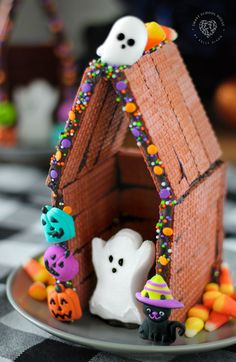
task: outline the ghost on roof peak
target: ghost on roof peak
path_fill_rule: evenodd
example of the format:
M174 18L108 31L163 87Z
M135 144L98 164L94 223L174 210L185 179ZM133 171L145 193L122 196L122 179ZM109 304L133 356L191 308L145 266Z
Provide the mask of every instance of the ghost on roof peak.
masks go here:
M136 17L132 16L126 16L117 20L113 25L107 37L104 42L97 50L97 55L100 55L102 63L107 63L111 65L131 65L135 63L142 55L144 51L147 42L148 36L147 30L144 23Z

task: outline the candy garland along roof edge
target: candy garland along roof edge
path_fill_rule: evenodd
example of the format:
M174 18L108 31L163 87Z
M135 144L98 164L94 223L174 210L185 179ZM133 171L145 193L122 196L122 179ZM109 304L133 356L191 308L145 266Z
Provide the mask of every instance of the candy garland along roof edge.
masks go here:
M173 237L172 219L173 213L173 206L177 204L174 195L167 177L165 173L164 166L158 156L158 150L156 145L152 144L142 119L142 115L137 106L131 92L123 71L128 66L111 66L101 63L100 59L90 61L88 71L84 82L81 86L78 96L75 100L66 123L64 131L60 136L60 140L56 152L51 158L49 174L50 180L48 185L54 192L58 208L64 208L64 203L61 195L57 194L61 173L61 169L65 164L65 160L69 151L73 145L73 138L76 132L79 132L80 122L80 114L86 111L95 86L101 77L106 81L111 80L117 95L116 101L123 103L122 110L129 114L130 121L129 128L135 139L138 147L143 149L147 163L152 173L153 177L157 178L160 186L160 190L159 195L161 200L160 205L160 214L159 219L156 225L156 239L160 246L160 251L157 257L156 272L160 274L168 281L168 269L171 258L171 245ZM166 41L157 46L144 53L149 54L159 49L167 42Z

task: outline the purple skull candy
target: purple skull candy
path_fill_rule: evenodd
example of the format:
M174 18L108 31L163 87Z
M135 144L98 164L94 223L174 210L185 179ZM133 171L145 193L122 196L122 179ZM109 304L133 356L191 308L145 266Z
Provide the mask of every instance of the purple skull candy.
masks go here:
M44 255L44 261L46 269L58 280L65 282L70 280L74 278L74 277L78 272L79 268L79 264L72 253L68 250L65 250L62 246L58 245L53 245L47 249Z

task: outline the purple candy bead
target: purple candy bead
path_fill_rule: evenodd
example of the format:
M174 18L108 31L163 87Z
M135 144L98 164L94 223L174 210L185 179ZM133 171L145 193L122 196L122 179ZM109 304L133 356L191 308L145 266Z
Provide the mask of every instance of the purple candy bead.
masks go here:
M123 81L120 81L116 83L116 88L120 91L121 91L127 88L127 84Z
M61 146L64 148L69 148L71 145L71 141L68 139L63 139L61 142Z
M165 189L162 189L159 194L161 199L167 199L170 195L170 194L169 190Z
M86 83L85 82L82 86L82 91L88 93L86 92L90 92L92 88L90 84Z
M136 137L140 136L138 135L140 134L138 129L137 128L133 128L131 131L132 134Z
M44 263L46 268L49 272L51 274L58 280L64 282L68 281L74 278L75 276L78 272L79 268L79 264L72 253L68 251L68 254L67 252L64 248L58 245L53 245L47 249L44 255Z
M57 174L56 170L51 170L50 172L50 176L54 179L58 177L58 172Z

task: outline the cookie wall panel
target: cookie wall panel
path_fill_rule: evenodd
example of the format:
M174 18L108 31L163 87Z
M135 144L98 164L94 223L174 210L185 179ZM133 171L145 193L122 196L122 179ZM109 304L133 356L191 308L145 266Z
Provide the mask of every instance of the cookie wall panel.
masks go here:
M170 44L166 44L159 52L156 52L151 55L154 62L170 105L169 106L174 112L176 121L179 125L182 134L188 146L196 168L199 174L203 174L209 167L210 161L201 141L200 137L195 127L193 116L189 111L179 87L177 80L178 79L183 77L186 70L179 67L176 71L172 71L172 63L179 60L170 55ZM183 157L181 150L179 152L180 157ZM176 51L178 53L177 48Z
M120 183L126 185L137 185L154 189L154 184L149 172L147 168L142 155L139 149L131 148L123 148L117 155L118 158L119 176Z
M159 207L160 199L157 194L156 190L152 190L135 187L131 187L133 188L121 189L119 197L119 206L121 215L125 215L135 217L147 219L156 219L156 223L159 218Z
M174 311L172 318L179 318L183 319L188 309L200 299L205 286L210 279L213 266L216 260L216 246L219 241L217 236L219 224L219 214L218 201L223 192L222 187L222 181L224 178L224 165L221 165L210 174L191 190L190 194L185 198L183 202L175 207L174 212L174 240L172 244L172 255L170 267L170 285L176 298L181 299L186 307L178 311ZM222 229L222 220L220 226Z
M82 176L71 184L66 187L63 191L64 203L72 207L73 213L74 216L86 209L88 209L94 205L98 200L102 198L116 188L117 183L116 170L116 161L114 157L111 158L94 167L91 171Z
M204 108L200 99L196 91L195 87L181 56L180 52L178 51L177 46L173 43L168 43L168 56L171 60L171 64L167 63L171 66L172 73L175 75L181 74L181 78L176 76L176 81L183 96L183 98L193 121L209 160L211 164L222 157L222 152Z
M93 205L76 216L75 221L76 237L72 239L69 243L69 248L74 248L78 247L80 248L92 240L92 238L99 235L103 231L110 226L114 218L116 218L119 216L118 207L118 192L119 191L115 190L98 201Z

